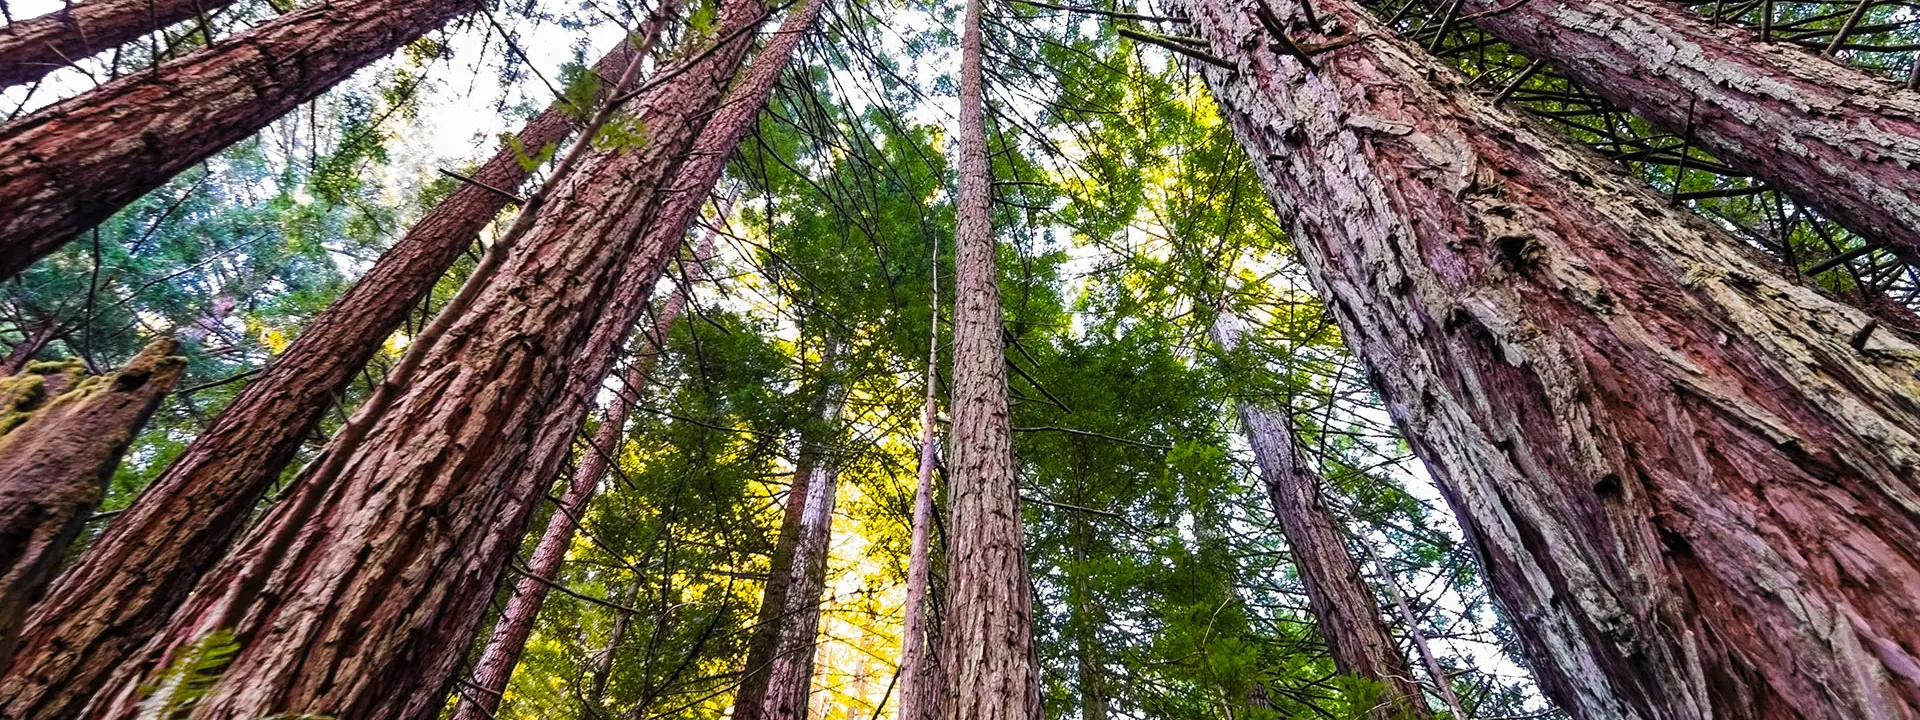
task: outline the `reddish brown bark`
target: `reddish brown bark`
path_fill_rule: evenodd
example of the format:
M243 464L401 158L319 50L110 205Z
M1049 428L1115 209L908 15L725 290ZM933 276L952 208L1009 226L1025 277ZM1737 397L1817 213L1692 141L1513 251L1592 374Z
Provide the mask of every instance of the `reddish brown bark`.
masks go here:
M478 5L472 0L352 0L319 4L291 12L216 45L161 65L155 72L132 74L46 108L0 128L0 279L10 277L183 170L246 137L370 63Z
M956 267L949 502L948 571L941 665L947 680L943 717L949 720L1039 720L1038 677L1032 634L1033 618L1027 568L1022 541L1022 516L1013 464L1001 312L990 204L991 175L986 146L982 57L981 0L968 0L963 23L959 131L957 138Z
M607 301L623 286L629 258L657 253L640 247L642 235L741 57L765 6L749 0L722 3L721 47L693 56L693 70L673 72L633 110L649 135L640 148L594 153L576 170L557 178L543 210L503 258L499 271L419 360L420 371L383 412L368 418L364 439L342 459L336 481L319 485L304 475L239 548L205 579L160 637L111 679L95 704L101 717L131 717L140 704L133 691L173 650L231 626L242 647L195 713L198 717L260 716L286 712L355 717L416 718L437 716L456 665L469 646L490 594L471 589L492 587L522 535L543 483L557 472L565 452L551 452L550 435L576 433L586 409L587 386L599 384L612 360L610 349L597 369L582 366L583 351L609 333L627 331ZM553 417L572 418L560 428Z
M541 607L573 541L577 523L608 474L624 440L628 414L643 392L654 360L663 349L665 337L689 300L689 287L681 285L660 309L652 332L642 339L643 349L622 378L622 389L609 405L587 451L581 453L573 477L535 548L534 553L495 625L467 684L458 693L460 700L454 714L455 720L487 720L494 717L509 681L530 636ZM713 238L710 233L695 251L694 271L686 279L696 281L701 265L710 252ZM718 213L723 220L729 210L723 206Z
M1380 703L1369 715L1377 720L1432 717L1410 666L1381 615L1380 605L1365 583L1361 569L1321 491L1322 478L1300 453L1286 414L1237 399L1236 410L1252 450L1275 517L1307 595L1317 628L1326 640L1338 671L1382 684ZM1240 347L1240 329L1236 317L1222 310L1211 329L1213 340L1227 354Z
M470 176L479 184L464 184L426 214L329 308L314 318L297 337L136 500L59 580L31 617L16 664L0 680L0 717L67 717L100 680L157 631L201 576L224 556L249 516L341 394L417 303L510 201L492 188L517 189L529 176L514 148L505 146ZM576 127L575 117L555 105L529 121L517 138L528 154L564 141ZM602 77L619 77L636 51L624 41L595 66Z
M941 716L943 684L937 654L940 646L937 619L930 601L932 526L934 521L933 474L936 461L937 386L936 379L939 344L939 279L937 259L933 268L929 349L926 371L918 475L912 515L901 652L899 662L899 720L937 720Z
M10 376L18 374L24 370L33 358L52 338L59 326L54 318L50 317L41 320L24 329L25 337L10 349L4 361L0 361L0 375Z
M91 0L71 4L58 11L0 26L0 88L33 82L53 71L79 60L134 40L145 34L226 6L232 0Z
M1267 185L1307 271L1354 350L1368 364L1394 418L1431 469L1477 549L1489 580L1548 695L1582 718L1920 717L1920 506L1914 485L1920 452L1920 346L1884 330L1853 340L1869 316L1785 279L1726 232L1667 202L1560 135L1468 95L1445 69L1343 0L1315 0L1324 29L1344 28L1358 42L1312 56L1315 69L1280 51L1250 8L1221 0L1187 1L1196 32L1237 71L1206 70L1217 99ZM1270 2L1295 44L1336 41L1307 27L1297 0Z
M71 543L101 499L120 458L184 369L184 359L171 355L178 345L170 339L152 343L112 376L80 380L77 364L53 367L8 377L0 392L0 494L0 664L10 657L17 631L28 607L37 600Z
M1920 150L1920 93L1871 77L1860 70L1782 43L1762 43L1751 30L1730 24L1713 24L1676 2L1635 0L1464 0L1458 13L1483 14L1475 23L1525 53L1543 59L1599 95L1675 135L1690 134L1693 143L1869 239L1901 248L1908 257L1920 258Z

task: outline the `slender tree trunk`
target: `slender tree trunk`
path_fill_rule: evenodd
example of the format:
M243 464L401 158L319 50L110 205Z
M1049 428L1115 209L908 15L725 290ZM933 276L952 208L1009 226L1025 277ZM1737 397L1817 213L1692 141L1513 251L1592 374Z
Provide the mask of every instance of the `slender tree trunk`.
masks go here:
M913 508L900 662L899 720L940 720L944 687L937 655L940 646L937 619L930 595L932 540L934 517L934 489L932 479L937 459L937 372L939 352L939 292L938 253L936 246L933 259L929 344L923 405L918 475Z
M956 269L952 411L947 600L941 665L948 681L943 718L950 720L1039 720L1038 669L1032 639L1033 618L1027 567L1022 544L1022 516L1013 464L1002 324L990 199L991 173L986 150L982 55L981 0L968 0L963 21L959 132L957 139Z
M42 319L25 329L25 335L21 341L10 349L4 361L0 363L0 375L10 376L18 374L25 370L32 359L52 338L58 328L58 322L52 316Z
M1676 2L1637 0L1463 0L1460 14L1483 14L1474 23L1523 52L1545 60L1592 91L1677 136L1689 136L1695 145L1823 213L1872 241L1893 246L1907 258L1920 258L1920 149L1920 93L1874 78L1859 70L1784 44L1760 42L1752 31L1731 24L1713 24Z
M635 358L622 379L623 391L614 396L587 451L582 452L570 484L547 525L525 570L493 630L468 683L458 694L461 699L453 716L455 720L488 720L494 716L547 595L550 582L556 577L574 538L576 526L619 453L625 437L625 424L633 403L640 399L655 359L664 348L665 337L689 300L690 287L683 284L673 293L659 311L653 331L639 344L648 349ZM695 269L687 279L695 282L701 265L710 253L713 236L709 234L696 250ZM719 210L723 220L728 209Z
M286 351L250 382L216 419L137 499L60 579L30 617L16 664L0 680L0 717L62 717L71 715L102 679L159 630L202 575L223 558L255 508L367 362L462 253L510 201L495 189L519 189L529 175L514 147L503 147L460 187L425 215L328 309L312 319ZM528 155L564 141L578 124L575 117L555 105L531 120L517 137ZM619 78L638 52L623 41L595 66L601 77Z
M1326 638L1338 671L1382 684L1381 704L1370 716L1381 720L1432 717L1414 675L1381 615L1380 604L1364 581L1362 571L1321 492L1323 480L1302 456L1286 415L1236 399L1236 409L1254 454L1274 515L1287 542L1321 634ZM1214 341L1224 353L1234 353L1240 346L1239 319L1223 309L1210 330Z
M134 688L166 663L172 652L228 627L242 646L193 713L202 718L308 713L345 717L416 718L437 716L456 665L470 646L490 594L471 590L493 586L519 541L544 486L531 478L553 477L566 453L552 451L551 435L577 432L591 391L612 363L612 347L633 323L607 302L621 290L630 258L656 253L640 247L643 234L731 76L766 8L753 0L722 2L721 48L697 55L690 72L674 72L633 110L649 135L640 148L593 154L573 172L563 174L524 235L508 249L492 282L478 288L469 306L419 358L420 371L379 415L356 418L368 429L328 483L305 474L231 556L208 575L158 639L109 681L93 715L124 719L139 710ZM581 367L584 350L606 340L598 368ZM553 417L569 417L572 423L556 428Z
M1072 571L1072 620L1076 650L1078 690L1080 697L1079 720L1109 720L1110 706L1107 695L1106 672L1098 630L1106 624L1105 613L1093 593L1087 567L1092 558L1089 548L1095 540L1083 514L1075 513L1069 522L1075 545L1074 554L1075 567ZM1076 502L1085 502L1085 497L1077 497Z
M155 341L112 376L79 380L77 365L69 372L29 373L6 378L0 393L6 415L0 440L0 664L9 659L25 609L37 600L69 546L100 501L122 455L184 369L184 359L171 355L178 345L172 340Z
M91 0L71 4L58 11L0 26L0 88L33 82L53 71L98 53L132 41L146 34L205 13L212 13L230 4L231 0Z
M1188 0L1195 31L1237 70L1206 69L1213 91L1276 203L1308 273L1356 353L1366 362L1392 414L1455 508L1546 692L1579 718L1911 718L1920 710L1920 505L1914 484L1920 449L1920 349L1900 334L1868 331L1868 315L1786 280L1729 234L1668 202L1553 131L1472 97L1440 65L1343 0L1314 0L1323 29L1342 28L1359 42L1312 55L1313 69L1281 50L1251 8L1223 0ZM1337 40L1309 30L1298 0L1274 0L1278 23L1298 47Z
M246 137L364 67L478 5L474 0L350 0L318 4L283 15L243 34L159 66L155 71L128 75L0 127L0 280L10 277L183 170Z
M619 611L610 630L606 646L596 658L586 704L597 709L604 707L605 697L616 655L624 641L632 620L633 612L624 609ZM623 605L630 608L640 596L644 586L644 576L636 576L628 588Z

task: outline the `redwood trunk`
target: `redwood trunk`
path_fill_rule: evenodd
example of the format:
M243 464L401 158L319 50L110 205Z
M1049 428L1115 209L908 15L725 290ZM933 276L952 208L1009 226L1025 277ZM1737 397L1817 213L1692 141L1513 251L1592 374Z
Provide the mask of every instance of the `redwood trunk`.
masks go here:
M1217 98L1270 191L1310 277L1474 542L1490 582L1547 693L1579 718L1920 717L1920 507L1914 481L1920 460L1920 347L1886 330L1859 335L1869 316L1783 278L1730 235L1656 195L1564 137L1469 95L1443 67L1343 0L1315 0L1321 23L1364 39L1311 57L1317 70L1278 50L1250 8L1225 0L1187 1L1197 32L1238 71L1206 70ZM1297 0L1271 2L1296 45L1336 40L1308 29Z
M664 348L664 339L688 301L690 288L682 284L660 309L653 331L641 344L650 349L635 359L622 379L623 390L610 403L588 449L581 454L570 484L547 525L526 568L526 575L515 584L513 593L489 637L467 685L457 693L461 698L453 717L457 720L487 720L493 718L549 590L573 541L576 524L607 475L625 437L625 424L633 403L638 401L645 388L653 361ZM692 281L711 248L712 238L710 234L696 251L695 271L687 280Z
M201 576L221 560L260 501L342 393L418 302L510 200L490 188L518 189L529 175L514 148L504 147L472 174L472 178L425 215L328 309L311 320L289 348L248 385L168 469L157 478L58 581L30 618L16 664L0 680L0 717L69 716L103 678L160 629ZM575 129L574 115L551 106L526 124L518 137L527 154L564 141ZM595 66L602 77L619 77L636 52L624 41Z
M1022 515L1013 463L1002 323L990 202L991 173L986 150L982 57L981 0L967 0L963 27L959 130L957 139L956 268L952 410L947 600L941 665L948 681L943 716L949 720L1039 720L1038 669L1032 639L1033 618L1027 565L1022 544Z
M355 72L478 5L474 0L350 0L318 4L288 13L247 32L145 72L129 75L0 127L0 279L7 279L182 171L256 131Z
M232 0L92 0L71 4L58 11L0 26L0 88L33 82L53 71L79 60L132 41L146 34L205 13L212 13L229 4Z
M0 361L0 375L8 376L17 375L26 369L33 357L51 340L58 328L58 324L54 317L47 317L23 329L26 333L21 342L12 347L3 361Z
M1317 627L1328 643L1337 669L1344 674L1357 676L1382 684L1381 702L1369 716L1381 720L1432 716L1412 671L1382 617L1377 600L1363 580L1362 571L1321 492L1322 477L1302 458L1287 415L1236 399L1236 409L1256 460L1272 509L1301 578ZM1232 353L1241 345L1237 318L1223 311L1212 327L1213 338L1223 352Z
M181 373L185 359L172 355L177 343L165 339L151 344L112 376L74 381L78 371L21 374L6 379L3 435L0 439L0 664L8 661L25 610L39 597L71 543L101 499L121 457Z
M304 476L243 544L202 583L162 635L109 681L96 716L125 718L138 711L134 688L161 666L170 652L229 626L243 646L194 713L203 718L301 713L346 717L419 718L437 716L455 667L469 646L490 594L472 589L493 587L545 487L531 478L551 478L566 455L545 444L553 433L575 433L588 405L580 377L596 386L612 360L610 349L599 368L581 367L582 352L608 335L628 330L607 301L625 282L628 258L655 252L640 247L643 232L748 45L745 35L765 14L764 6L750 0L722 3L721 47L642 98L635 112L649 135L641 148L595 154L558 182L528 232L511 247L495 277L421 358L419 374L372 424L333 482L320 486ZM555 428L554 417L571 417L570 425Z
M1590 90L1677 136L1690 136L1692 143L1877 243L1892 245L1908 258L1920 258L1920 126L1920 93L1877 79L1860 70L1785 44L1760 42L1752 31L1730 24L1713 24L1676 2L1643 0L1464 0L1459 13L1488 13L1475 23L1526 54L1546 60Z
M939 317L937 255L936 251L932 285L930 333L918 474L911 524L911 533L900 660L899 720L938 720L941 716L943 684L937 656L939 645L938 625L930 595L932 540L934 505L932 477L937 460L937 407L936 402L939 337Z

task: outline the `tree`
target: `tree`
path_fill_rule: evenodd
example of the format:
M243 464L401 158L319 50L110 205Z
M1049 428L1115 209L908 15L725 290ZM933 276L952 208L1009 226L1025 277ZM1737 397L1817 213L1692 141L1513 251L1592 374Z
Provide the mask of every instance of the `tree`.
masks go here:
M1911 676L1915 599L1901 588L1920 579L1920 522L1900 503L1920 453L1914 344L1875 326L1867 316L1781 277L1721 230L1676 208L1560 139L1462 92L1445 71L1346 2L1316 1L1317 26L1296 1L1252 11L1209 0L1186 4L1209 58L1235 65L1237 73L1209 68L1207 76L1349 343L1368 364L1393 416L1430 468L1465 526L1547 692L1581 718L1912 715L1920 706Z
M357 0L318 5L288 13L218 45L160 65L153 72L127 75L0 127L0 277L11 277L178 173L251 134L365 66L477 6L471 0Z
M948 576L941 663L947 682L943 717L953 720L1036 720L1040 717L1038 676L1032 640L1033 617L1026 562L1021 542L1021 512L1014 471L996 256L991 214L991 176L988 162L982 60L981 0L967 0L961 42L960 127L957 139L956 253L951 450L950 454Z
M227 3L222 1L170 0L151 2L140 0L96 0L68 5L59 11L0 26L0 87L31 83L72 62L131 41L166 26L219 10Z
M48 364L8 378L0 389L0 433L0 535L0 621L0 665L10 660L19 626L27 608L38 598L71 543L98 504L122 454L180 375L185 360L174 355L175 342L158 340L111 376L81 379L79 363Z
M1282 530L1310 601L1316 625L1330 646L1338 670L1381 684L1380 706L1370 715L1383 720L1432 717L1408 662L1381 617L1379 604L1365 583L1361 569L1322 494L1322 480L1299 453L1288 415L1240 400L1234 403L1248 444L1252 447L1273 513ZM1229 356L1241 347L1239 322L1229 309L1221 309L1211 329L1212 340Z
M1457 9L1499 39L1532 56L1543 59L1604 98L1693 143L1831 217L1875 243L1896 248L1910 263L1920 259L1920 180L1908 169L1920 162L1920 95L1836 62L1786 45L1760 42L1752 32L1736 26L1710 23L1674 2L1627 2L1620 0L1562 0L1513 4L1496 0L1470 0Z

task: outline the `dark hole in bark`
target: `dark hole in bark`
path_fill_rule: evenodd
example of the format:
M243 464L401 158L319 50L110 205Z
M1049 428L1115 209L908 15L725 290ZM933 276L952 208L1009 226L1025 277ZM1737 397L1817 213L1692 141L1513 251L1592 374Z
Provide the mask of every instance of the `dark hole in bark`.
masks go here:
M1595 493L1603 499L1618 499L1624 493L1621 478L1616 474L1609 473L1596 482L1593 487Z
M1531 262L1531 255L1533 248L1529 238L1525 236L1508 235L1495 239L1495 247L1500 259L1507 265L1517 272L1523 272L1529 269Z
M1662 527L1658 530L1661 542L1669 555L1691 555L1691 545L1682 535L1670 529Z

